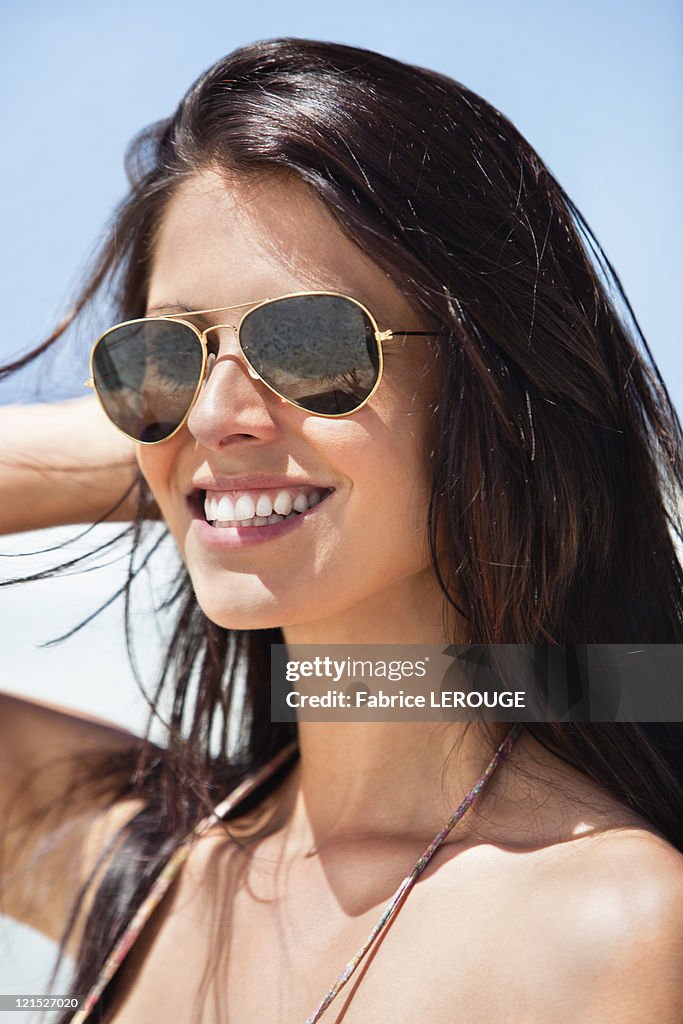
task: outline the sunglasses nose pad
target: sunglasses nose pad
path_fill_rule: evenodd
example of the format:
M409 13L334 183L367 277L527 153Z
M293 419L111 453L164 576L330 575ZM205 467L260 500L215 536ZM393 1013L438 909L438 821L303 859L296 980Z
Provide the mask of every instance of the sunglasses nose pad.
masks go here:
M202 389L206 386L218 359L217 355L213 352L209 352L207 357L205 373L202 383ZM245 359L244 361L249 375L253 380L261 380L259 375Z
M202 383L202 387L206 386L207 383L215 365L216 361L216 355L213 353L209 353L207 357L204 379Z

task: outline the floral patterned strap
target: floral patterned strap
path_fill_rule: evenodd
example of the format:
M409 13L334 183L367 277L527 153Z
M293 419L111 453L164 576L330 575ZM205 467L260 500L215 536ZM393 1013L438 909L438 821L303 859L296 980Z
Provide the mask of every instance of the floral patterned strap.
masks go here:
M201 821L197 825L171 856L153 883L151 888L105 962L93 986L81 1007L72 1018L70 1024L84 1024L111 980L140 934L144 926L167 892L189 854L195 842L262 783L272 776L299 748L296 739L286 746L267 764L243 781Z

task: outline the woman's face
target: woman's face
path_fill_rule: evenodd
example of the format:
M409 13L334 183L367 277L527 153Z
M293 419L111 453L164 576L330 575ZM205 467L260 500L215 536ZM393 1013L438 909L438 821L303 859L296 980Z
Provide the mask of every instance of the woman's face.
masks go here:
M250 375L238 349L234 330L227 328L208 335L217 345L217 359L184 428L168 442L138 449L138 461L186 563L201 607L220 626L236 628L262 628L320 622L359 613L370 616L434 585L425 539L429 486L427 464L428 432L435 385L427 338L399 338L384 344L384 376L372 400L356 414L339 420L321 418L285 403ZM232 183L208 170L182 185L170 202L156 240L149 292L148 314L225 307L307 290L341 292L364 303L383 329L430 330L388 277L344 235L324 207L300 181L276 177L239 179ZM303 513L271 526L217 527L206 521L205 491L210 515L222 498L277 502L274 514L288 505L282 491L302 507L314 491L321 500ZM244 309L228 314L212 314L211 323L235 323ZM251 506L243 501L235 518Z

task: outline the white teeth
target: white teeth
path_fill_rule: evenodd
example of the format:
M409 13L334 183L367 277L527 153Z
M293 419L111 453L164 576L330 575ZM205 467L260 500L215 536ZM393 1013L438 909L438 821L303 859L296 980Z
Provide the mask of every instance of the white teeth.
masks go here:
M248 494L242 494L237 498L229 494L215 492L205 495L204 504L204 513L208 522L223 526L251 526L272 525L285 519L302 513L315 506L323 500L324 491L312 490L308 494L300 491L292 497L292 491L283 489L277 492Z
M291 496L287 490L281 490L277 495L273 504L273 511L281 515L286 516L291 512L292 506L292 501Z
M263 494L258 497L256 504L255 511L257 517L264 517L266 518L272 514L273 510L273 504L271 499L267 494Z
M293 509L299 513L303 512L307 510L309 506L308 499L306 495L300 492L295 498L293 502Z
M256 513L255 501L248 495L242 495L237 500L235 506L235 518L242 521L252 519Z
M216 519L216 515L215 514L217 503L216 499L206 496L204 503L204 510L207 521L212 521Z
M218 504L216 518L223 521L235 520L235 507L232 500L229 496L225 495L219 500Z

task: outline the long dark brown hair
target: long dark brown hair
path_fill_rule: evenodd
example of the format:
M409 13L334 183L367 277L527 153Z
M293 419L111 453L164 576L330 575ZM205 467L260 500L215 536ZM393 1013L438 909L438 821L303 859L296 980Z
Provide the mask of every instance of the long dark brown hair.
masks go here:
M499 111L453 79L361 49L295 39L250 44L219 61L193 85L172 117L153 126L134 140L126 160L131 186L74 312L75 317L107 288L113 296L120 320L144 316L151 251L158 225L178 183L208 166L236 174L287 172L304 181L325 204L345 233L395 281L415 307L442 326L437 353L443 376L432 449L424 454L434 474L427 527L435 570L445 596L467 618L471 640L479 644L672 643L683 642L683 575L673 536L681 537L682 450L681 425L619 280L581 214L531 146ZM270 643L282 640L280 631L226 631L205 618L183 570L171 599L178 616L153 704L166 683L173 687L168 748L145 745L141 758L119 765L114 796L142 794L146 806L123 831L91 907L72 990L85 992L175 843L205 812L207 803L294 738L293 726L271 723L266 685ZM673 844L683 850L681 732L676 725L528 725L535 739L650 821ZM133 529L133 580L147 530L141 514ZM448 537L447 558L436 559L436 530ZM226 737L237 721L241 743L229 752ZM246 679L246 703L238 703L240 679ZM140 508L146 507L145 483L139 479ZM40 349L55 343L62 327Z

